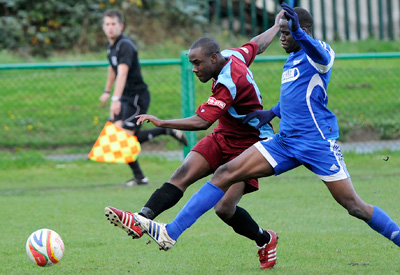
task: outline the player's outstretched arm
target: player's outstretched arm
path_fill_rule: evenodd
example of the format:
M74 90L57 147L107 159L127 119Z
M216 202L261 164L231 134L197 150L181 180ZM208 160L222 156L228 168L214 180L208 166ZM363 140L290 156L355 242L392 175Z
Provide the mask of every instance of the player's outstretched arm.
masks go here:
M258 44L258 49L257 54L260 54L264 52L272 42L273 40L276 36L279 31L279 22L283 15L285 10L281 10L278 14L275 19L275 22L273 26L264 32L258 35L251 39L252 42L254 42Z
M136 116L137 120L137 125L141 125L145 122L149 122L153 123L156 127L171 128L181 130L193 131L200 130L206 130L213 124L196 115L187 118L177 119L162 120L152 115L145 114Z
M144 115L139 115L135 117L138 118L138 119L136 123L137 125L141 125L145 122L149 123L150 122L154 124L155 126L160 127L161 123L161 120L155 116L146 114L142 114Z

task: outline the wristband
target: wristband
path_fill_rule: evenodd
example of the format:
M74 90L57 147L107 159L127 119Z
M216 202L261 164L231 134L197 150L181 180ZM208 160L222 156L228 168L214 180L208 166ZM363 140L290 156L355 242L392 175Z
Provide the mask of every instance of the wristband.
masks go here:
M110 91L104 90L103 93L110 94Z
M112 96L111 99L111 101L120 101L120 98L116 96Z

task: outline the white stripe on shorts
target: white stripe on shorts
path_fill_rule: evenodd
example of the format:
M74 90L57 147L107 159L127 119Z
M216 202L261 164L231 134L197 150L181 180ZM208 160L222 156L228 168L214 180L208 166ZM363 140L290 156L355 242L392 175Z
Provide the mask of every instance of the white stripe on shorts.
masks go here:
M329 182L341 180L349 178L349 175L344 171L342 167L338 173L331 175L317 175L320 179L326 182Z
M339 172L335 174L331 175L324 175L326 176L320 175L316 175L322 180L328 182L336 181L346 179L350 177L349 172L348 174L347 168L344 162L343 157L340 150L340 146L337 144L336 140L327 140L330 144L330 149L335 155L335 157L340 168Z
M260 142L258 142L254 144L254 145L265 158L270 164L274 169L277 165L277 163L276 161L265 148Z

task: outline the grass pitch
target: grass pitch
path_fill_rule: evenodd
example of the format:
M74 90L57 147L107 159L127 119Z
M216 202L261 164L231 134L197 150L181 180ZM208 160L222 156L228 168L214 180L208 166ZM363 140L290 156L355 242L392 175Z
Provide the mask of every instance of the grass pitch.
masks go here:
M138 211L155 189L168 179L180 162L145 156L140 162L151 181L151 185L132 188L120 188L121 184L131 175L125 165L93 163L86 160L66 163L40 162L35 165L9 165L0 165L0 206L3 211L0 227L0 274L248 274L265 274L259 267L257 252L253 242L236 234L210 211L182 235L173 249L167 252L158 250L158 246L146 236L138 240L132 240L120 229L109 224L104 215L104 207L108 205L131 211ZM363 222L351 217L332 198L322 182L304 168L298 168L283 175L260 180L261 190L243 197L240 205L249 211L261 226L273 229L279 234L278 261L271 274L400 274L400 265L398 260L399 248L371 229ZM400 153L391 153L388 161L383 160L387 154L359 155L345 154L345 159L356 189L361 197L369 203L378 205L400 224L400 208L398 191L400 158ZM63 239L66 249L63 259L53 267L41 268L31 263L25 253L25 241L31 233L39 228L49 228L58 232ZM188 199L206 181L201 181L189 188L180 203L156 218L163 222L170 222Z

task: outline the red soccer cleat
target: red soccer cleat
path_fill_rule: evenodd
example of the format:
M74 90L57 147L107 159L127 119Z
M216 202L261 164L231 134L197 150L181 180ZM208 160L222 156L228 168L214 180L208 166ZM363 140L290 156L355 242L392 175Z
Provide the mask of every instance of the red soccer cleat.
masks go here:
M266 231L270 234L271 238L268 244L266 244L262 247L258 247L258 252L260 263L260 268L263 269L270 269L274 267L276 263L277 259L276 252L276 248L278 240L278 237L276 233L272 230L268 230Z
M135 222L134 216L131 212L120 210L110 206L109 206L105 208L105 215L110 222L116 226L120 227L122 229L128 233L128 235L132 236L133 239L140 238L143 234L141 228L135 225L136 221Z

